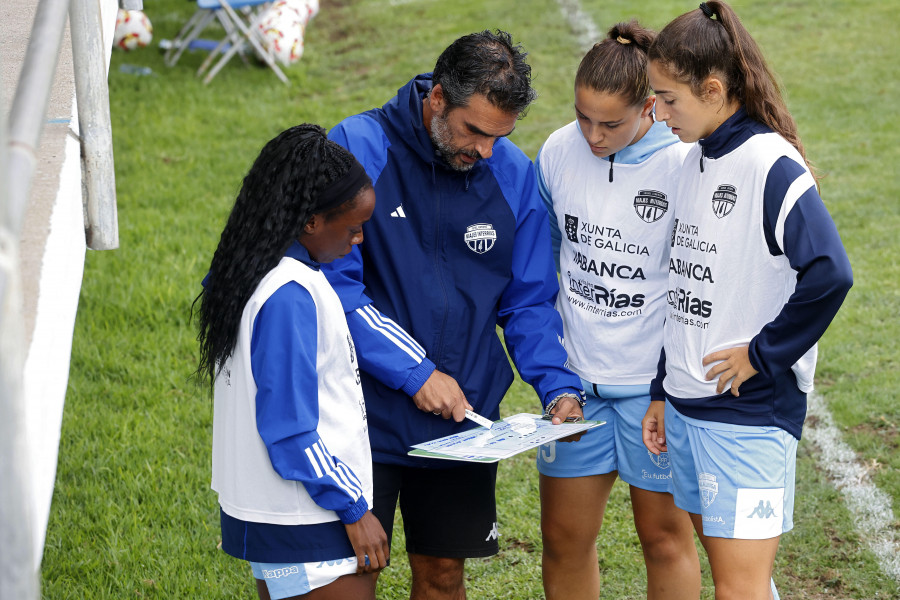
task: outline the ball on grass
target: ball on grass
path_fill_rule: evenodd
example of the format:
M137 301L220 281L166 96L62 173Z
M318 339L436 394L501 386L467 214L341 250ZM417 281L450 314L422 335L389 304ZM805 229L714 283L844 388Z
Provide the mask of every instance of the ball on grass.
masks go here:
M127 51L131 51L136 49L146 47L152 39L153 28L149 19L142 11L119 9L114 32L114 47Z
M264 46L280 62L287 65L297 62L302 56L304 48L304 35L305 27L309 19L309 13L306 9L304 0L279 0L272 5L261 15L257 26L260 37Z

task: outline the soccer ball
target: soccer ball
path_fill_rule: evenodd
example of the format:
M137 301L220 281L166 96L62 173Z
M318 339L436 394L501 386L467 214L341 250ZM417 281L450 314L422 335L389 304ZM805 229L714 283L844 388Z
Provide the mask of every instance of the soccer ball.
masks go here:
M284 11L288 10L296 12L302 21L304 27L312 18L318 14L319 10L319 0L276 0L271 6L271 11Z
M279 0L272 5L260 18L257 25L258 32L264 46L278 61L286 65L292 64L298 61L302 56L304 48L304 29L310 17L303 1Z
M319 0L299 0L299 4L305 4L308 15L308 20L310 20L318 14L320 8L319 4Z
M118 11L113 41L114 47L127 51L145 47L151 42L153 29L151 22L143 12L138 10L129 10L119 9Z

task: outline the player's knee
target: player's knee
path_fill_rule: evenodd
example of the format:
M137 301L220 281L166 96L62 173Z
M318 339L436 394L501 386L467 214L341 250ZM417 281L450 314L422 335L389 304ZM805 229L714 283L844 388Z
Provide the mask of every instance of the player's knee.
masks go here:
M423 597L450 598L455 598L464 587L464 559L417 556L414 562L411 559L413 587L426 592Z
M677 562L694 552L693 539L676 532L664 530L657 530L653 532L647 532L639 536L646 562L653 561L657 563L670 563Z
M570 560L575 557L587 554L593 556L596 561L596 541L598 532L588 531L573 527L550 527L542 527L543 551L545 558Z

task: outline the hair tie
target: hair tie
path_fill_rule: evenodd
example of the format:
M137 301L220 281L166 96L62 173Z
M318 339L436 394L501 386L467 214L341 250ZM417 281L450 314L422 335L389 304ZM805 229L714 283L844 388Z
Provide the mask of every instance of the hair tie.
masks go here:
M371 180L360 163L351 155L352 159L350 169L341 177L331 183L318 194L318 204L315 208L315 213L326 212L353 198L365 184L371 184Z
M621 36L617 36L616 41L621 44L626 45L631 43L631 40L624 38Z
M699 5L699 9L703 12L703 14L707 17L711 19L714 17L714 12L704 1Z

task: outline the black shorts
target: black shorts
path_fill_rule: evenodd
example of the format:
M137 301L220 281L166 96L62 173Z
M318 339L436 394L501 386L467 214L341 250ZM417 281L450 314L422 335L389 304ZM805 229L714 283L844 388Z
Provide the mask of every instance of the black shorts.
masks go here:
M495 490L497 463L462 463L450 468L425 468L377 463L373 466L374 498L374 514L380 521L390 541L398 495L406 539L407 553L446 558L470 558L491 556L499 552Z

